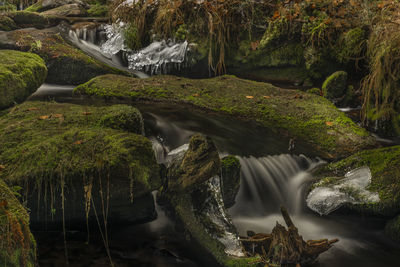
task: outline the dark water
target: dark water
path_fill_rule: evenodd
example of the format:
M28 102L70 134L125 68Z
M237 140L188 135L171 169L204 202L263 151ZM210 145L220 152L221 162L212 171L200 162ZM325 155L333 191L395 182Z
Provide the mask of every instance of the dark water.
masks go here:
M146 134L167 152L188 142L191 135L199 132L211 136L215 142L221 155L231 154L238 155L242 163L242 185L235 204L229 211L238 230L242 235L248 230L269 233L277 222L284 223L279 213L279 205L284 204L288 207L294 222L305 239L339 238L340 242L327 252L321 255L313 266L372 266L399 266L400 258L400 247L383 235L384 221L375 218L355 216L335 215L321 217L308 210L304 203L304 187L312 178L309 169L322 162L314 158L313 150L302 144L296 144L295 154L304 156L287 155L289 137L271 131L253 124L214 114L208 114L182 107L163 105L144 104L138 106L145 119ZM182 230L176 227L172 221L168 219L161 207L157 207L158 219L148 224L110 229L110 247L112 256L117 266L212 266L216 265L199 247L186 240ZM84 245L85 236L81 233L71 233L68 237L71 247L75 252L69 255L75 259L71 266L108 266L108 261L101 240L96 240L90 245ZM63 266L62 236L51 233L37 233L41 266ZM67 87L51 86L46 85L39 90L32 99L55 99L59 101L71 101Z

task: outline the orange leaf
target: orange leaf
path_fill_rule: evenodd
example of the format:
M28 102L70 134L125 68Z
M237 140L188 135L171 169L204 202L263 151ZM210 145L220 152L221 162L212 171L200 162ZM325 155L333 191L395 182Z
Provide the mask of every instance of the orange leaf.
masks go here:
M197 93L193 94L193 97L197 97L201 96Z
M41 116L37 119L44 120L45 120L49 118L51 116L47 115L42 115L44 116Z
M269 96L263 96L263 98L268 99L272 98Z
M28 108L28 111L34 111L39 110L39 109L35 107L30 107L32 108Z
M326 122L325 122L327 126L333 126L333 122L328 121Z
M247 99L253 99L255 97L253 96L246 96Z
M273 19L281 18L280 17L280 12L279 11L275 11L273 15Z
M79 145L83 143L85 141L81 140L79 140L73 143L76 145Z

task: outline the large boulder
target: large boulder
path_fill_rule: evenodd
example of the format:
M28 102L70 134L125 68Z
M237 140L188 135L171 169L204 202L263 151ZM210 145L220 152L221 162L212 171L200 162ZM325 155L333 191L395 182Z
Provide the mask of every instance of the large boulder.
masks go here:
M47 10L52 9L71 4L75 4L84 7L88 7L88 5L85 1L75 0L40 0L36 2L36 3L25 9L26 11L37 12L42 12Z
M154 202L151 192L161 187L161 178L150 141L142 135L143 121L135 119L137 125L128 129L122 127L118 119L126 116L117 116L114 123L105 123L116 110L120 114L126 109L128 119L136 113L135 118L141 118L138 112L128 107L99 106L99 107L41 102L26 102L15 107L7 113L0 117L0 131L4 134L0 135L0 163L4 168L0 175L9 184L23 187L23 195L32 214L32 223L39 227L54 225L58 228L65 217L67 228L86 226L85 220L95 221L96 216L104 218L103 208L108 207L108 222L113 223L133 223L149 221L155 218Z
M7 31L15 30L16 29L33 27L39 29L41 29L57 25L60 19L50 16L46 16L35 12L21 11L14 11L12 12L8 12L4 14L0 17L0 30Z
M322 86L323 95L329 99L331 99L340 98L346 94L348 74L346 72L342 71L337 71L328 77L324 82Z
M42 14L46 16L61 17L77 17L84 16L88 13L87 12L85 8L77 4L68 4L52 9L48 10L42 13Z
M44 59L48 68L48 76L46 82L57 84L71 84L76 85L87 81L96 76L108 73L120 74L124 74L124 72L111 67L87 55L80 50L70 45L61 37L57 28L52 28L40 30L30 28L6 32L0 32L0 48L5 49L12 49L26 51L30 51L37 54Z
M6 185L2 179L0 179L0 266L23 266L32 267L37 266L36 251L36 243L32 234L29 228L29 216L26 210L17 199L15 195L17 192L12 190ZM0 166L0 173L1 171L1 164Z
M47 75L47 69L43 60L38 56L30 53L8 50L0 50L0 110L11 106L18 102L22 102L38 88L44 81Z
M330 101L322 97L295 90L283 90L269 84L240 79L233 76L226 75L210 79L189 79L171 76L157 76L146 79L139 79L121 76L107 75L97 77L75 89L74 93L102 99L115 99L127 101L148 101L187 104L205 110L222 113L247 120L255 121L279 134L297 138L297 144L310 145L317 155L327 158L336 158L348 156L362 149L373 146L376 141L367 131L356 124L342 112L338 110Z

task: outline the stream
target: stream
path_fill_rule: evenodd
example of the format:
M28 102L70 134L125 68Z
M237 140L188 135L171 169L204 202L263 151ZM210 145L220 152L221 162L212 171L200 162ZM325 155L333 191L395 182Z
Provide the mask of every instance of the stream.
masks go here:
M221 156L232 154L238 157L242 166L240 191L236 198L236 204L228 210L240 234L244 235L247 230L269 233L277 222L284 224L279 211L280 204L286 205L296 226L304 239L339 238L340 242L328 251L322 254L312 266L397 266L400 259L400 247L383 235L384 220L376 218L337 214L322 217L311 211L305 205L305 187L312 179L311 170L324 162L316 157L311 149L303 144L297 144L293 155L288 154L288 145L289 139L255 124L216 114L207 114L191 108L161 104L140 104L135 106L143 113L146 134L153 142L157 158L160 162L166 153L187 143L193 133L201 133L212 137ZM113 259L117 266L218 266L200 247L187 241L181 229L174 223L160 206L156 205L158 217L154 222L115 229L110 229L110 248ZM84 238L82 233L68 232L69 246L76 245L77 263L70 266L98 266L107 265L107 259L101 241L94 240L90 246L80 247ZM44 232L40 233L34 232L38 239L41 266L52 266L50 262L54 263L58 254L59 264L63 266L62 255L62 237L57 238L57 234ZM72 86L43 85L29 100L50 100L76 102L83 100L71 97ZM86 264L83 260L91 257L97 259Z

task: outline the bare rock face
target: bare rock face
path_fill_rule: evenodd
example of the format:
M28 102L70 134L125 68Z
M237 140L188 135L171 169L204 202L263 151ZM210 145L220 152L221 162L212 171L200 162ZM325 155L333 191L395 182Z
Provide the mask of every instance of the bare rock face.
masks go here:
M167 175L168 181L168 190L173 191L191 191L201 184L208 180L216 174L220 168L220 161L217 149L211 139L211 138L200 135L196 135L191 138L188 149L181 160L175 160L169 167Z

